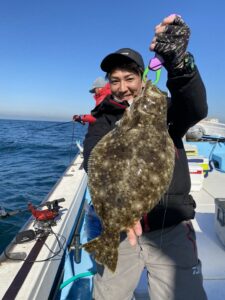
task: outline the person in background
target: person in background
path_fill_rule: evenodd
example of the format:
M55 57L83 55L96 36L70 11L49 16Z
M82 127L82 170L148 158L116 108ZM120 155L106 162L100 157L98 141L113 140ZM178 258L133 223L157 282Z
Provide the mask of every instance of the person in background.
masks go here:
M93 83L92 88L88 91L91 93L92 93L96 103L95 107L97 107L104 99L104 98L110 94L111 94L110 86L108 82L103 78L102 77L98 77ZM82 124L89 123L94 123L96 119L92 114L86 114L84 115L74 115L73 117L73 121L78 122L79 122Z
M164 62L164 66L168 73L167 86L172 97L168 103L168 112L167 117L168 131L174 143L175 149L175 166L172 180L167 192L163 196L158 205L135 224L134 228L128 228L121 237L117 267L114 273L106 267L97 264L97 273L94 277L93 295L92 299L99 300L130 300L137 285L144 267L148 272L149 294L151 300L203 300L207 299L203 286L203 278L201 268L201 263L198 257L195 232L191 220L195 215L195 202L190 194L190 177L186 155L182 139L189 128L193 126L206 116L208 111L205 88L192 54L187 52L187 48L190 34L190 29L179 15L171 15L163 20L160 24L155 27L155 35L150 45L150 50L160 55ZM123 48L106 56L101 63L101 69L106 73L111 89L111 95L101 103L101 109L96 108L95 115L96 121L89 126L84 142L84 168L88 173L88 160L92 150L101 138L114 128L117 121L122 117L124 112L136 97L141 94L144 86L143 76L144 64L142 56L135 50L128 48ZM101 187L107 189L107 185Z
M105 97L111 93L109 82L104 79L105 78L99 77L93 82L92 88L89 91L89 92L94 94L93 96L95 100L96 104L95 106L97 106L103 101Z

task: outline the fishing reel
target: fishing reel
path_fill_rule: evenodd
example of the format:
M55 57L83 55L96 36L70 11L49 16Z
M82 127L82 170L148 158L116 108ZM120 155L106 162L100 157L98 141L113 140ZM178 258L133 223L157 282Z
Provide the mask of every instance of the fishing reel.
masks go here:
M45 221L41 221L35 220L33 225L35 233L36 236L40 238L41 237L43 237L49 235L51 232L52 234L52 226L55 226L56 224L56 222L52 220Z
M51 233L52 231L51 227L56 225L56 221L55 218L59 215L59 211L61 207L58 203L63 202L66 200L64 198L60 198L52 201L48 201L40 205L39 207L47 206L47 209L41 210L37 210L35 206L34 207L32 203L28 203L28 209L32 214L35 219L34 224L34 228L36 233L39 237L41 236L45 236Z

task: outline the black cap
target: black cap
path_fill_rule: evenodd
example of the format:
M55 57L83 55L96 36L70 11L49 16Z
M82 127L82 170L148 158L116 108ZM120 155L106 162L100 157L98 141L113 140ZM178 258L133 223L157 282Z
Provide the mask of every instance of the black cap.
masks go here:
M108 55L102 60L101 64L101 68L104 72L108 73L115 67L113 66L117 66L126 62L134 62L139 66L142 71L144 71L145 68L143 59L141 55L136 51L132 49L128 48L123 48L121 49L120 49L115 52Z

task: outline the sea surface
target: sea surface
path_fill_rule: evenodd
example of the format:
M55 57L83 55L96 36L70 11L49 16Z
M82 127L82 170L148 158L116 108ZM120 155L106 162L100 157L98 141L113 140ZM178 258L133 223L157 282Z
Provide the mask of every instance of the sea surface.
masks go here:
M87 125L84 126L78 123L70 122L26 121L20 120L0 120L0 208L4 208L6 211L11 212L18 209L24 211L13 216L0 218L0 254L24 224L31 214L27 210L27 203L30 202L37 205L43 201L51 189L63 173L74 157L79 152L76 143L77 139L82 144L87 129Z

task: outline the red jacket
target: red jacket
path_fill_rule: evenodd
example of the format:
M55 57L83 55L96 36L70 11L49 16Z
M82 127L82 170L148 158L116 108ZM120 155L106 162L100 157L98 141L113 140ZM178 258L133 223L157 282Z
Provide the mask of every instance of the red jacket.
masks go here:
M94 98L96 102L96 106L98 106L104 99L107 95L111 94L110 84L108 82L104 87L100 89L98 93L94 95Z
M82 122L87 123L94 123L96 120L97 119L90 114L85 114L87 115L81 115L80 118Z
M108 82L105 86L100 89L98 93L94 95L94 98L96 102L96 108L105 98L105 97L111 94L110 84ZM94 117L90 114L86 114L84 115L77 116L76 114L73 118L75 122L76 121L77 121L85 123L94 123L96 119L95 117Z

